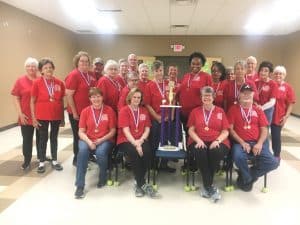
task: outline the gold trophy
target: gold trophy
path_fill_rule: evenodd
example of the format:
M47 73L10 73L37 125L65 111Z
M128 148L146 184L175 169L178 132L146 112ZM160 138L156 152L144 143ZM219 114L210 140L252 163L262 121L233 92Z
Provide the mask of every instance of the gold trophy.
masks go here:
M174 96L174 92L173 91L175 87L175 82L173 81L169 81L168 87L169 85L169 96L168 94L169 105L173 105Z

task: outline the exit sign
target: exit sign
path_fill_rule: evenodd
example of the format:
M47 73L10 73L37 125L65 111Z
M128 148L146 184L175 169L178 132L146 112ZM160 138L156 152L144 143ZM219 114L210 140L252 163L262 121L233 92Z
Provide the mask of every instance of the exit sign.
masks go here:
M171 45L171 49L172 48L174 52L182 52L185 47L184 45L178 44L173 44L175 45Z

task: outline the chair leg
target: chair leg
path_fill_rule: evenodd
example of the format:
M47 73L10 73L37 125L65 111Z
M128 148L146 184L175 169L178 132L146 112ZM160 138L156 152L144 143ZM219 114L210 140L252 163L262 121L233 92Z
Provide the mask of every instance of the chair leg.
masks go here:
M185 191L187 192L191 191L191 188L189 184L190 168L190 161L189 156L190 158L189 152L187 152L187 159L186 174L186 186L184 188Z
M268 192L267 185L267 174L265 174L264 177L264 186L261 191L264 193Z

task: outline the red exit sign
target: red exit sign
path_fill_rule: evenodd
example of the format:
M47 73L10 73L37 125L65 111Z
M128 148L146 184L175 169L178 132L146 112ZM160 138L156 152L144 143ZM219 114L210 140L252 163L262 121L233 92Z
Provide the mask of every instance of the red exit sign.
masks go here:
M182 52L185 47L184 45L178 44L173 44L175 45L171 45L171 49L172 48L174 52Z

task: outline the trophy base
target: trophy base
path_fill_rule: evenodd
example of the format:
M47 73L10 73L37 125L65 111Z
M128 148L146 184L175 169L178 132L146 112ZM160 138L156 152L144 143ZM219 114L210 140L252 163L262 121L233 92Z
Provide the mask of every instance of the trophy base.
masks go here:
M162 146L159 146L158 150L167 151L178 151L181 149L179 147L171 145L166 145Z

